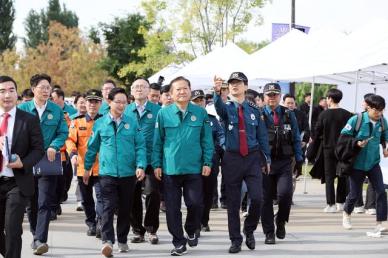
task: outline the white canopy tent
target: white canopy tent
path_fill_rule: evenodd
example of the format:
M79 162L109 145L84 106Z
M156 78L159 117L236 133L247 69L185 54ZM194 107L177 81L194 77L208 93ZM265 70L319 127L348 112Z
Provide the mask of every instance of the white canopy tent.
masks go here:
M176 64L174 63L170 64L155 74L148 78L149 82L152 83L157 82L159 77L162 76L166 78L167 77L173 74L184 67L185 66L189 64L189 62L185 62L181 64ZM166 80L165 83L168 83Z
M198 89L210 89L213 85L213 79L215 75L220 76L226 80L232 72L240 71L241 68L244 67L249 57L248 54L236 45L232 43L228 43L226 46L214 49L214 50L206 55L198 57L185 67L166 77L166 81L170 81L176 77L181 76L188 78L191 82L193 90Z

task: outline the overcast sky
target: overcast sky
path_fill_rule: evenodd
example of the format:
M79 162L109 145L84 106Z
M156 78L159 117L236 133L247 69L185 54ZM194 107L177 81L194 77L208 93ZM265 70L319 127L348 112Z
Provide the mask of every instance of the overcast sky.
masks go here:
M296 0L296 23L300 25L310 26L314 29L329 28L340 31L351 32L372 19L379 18L383 18L388 20L388 0ZM61 3L65 3L68 9L75 11L79 18L79 27L84 30L101 22L111 22L115 16L123 16L127 13L136 12L139 8L140 0L60 0ZM244 37L250 40L259 42L259 41L271 38L271 25L273 22L284 23L289 23L291 14L291 0L272 0L272 4L269 4L260 11L264 18L264 24L259 27L251 27ZM28 12L32 9L39 10L47 7L48 0L15 0L16 18L14 26L14 30L18 37L24 37L25 33L23 24Z

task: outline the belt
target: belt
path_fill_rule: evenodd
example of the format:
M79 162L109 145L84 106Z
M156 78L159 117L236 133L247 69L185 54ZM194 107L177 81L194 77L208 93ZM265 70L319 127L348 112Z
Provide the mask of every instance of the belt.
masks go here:
M0 176L0 182L9 182L15 180L15 178L14 177Z

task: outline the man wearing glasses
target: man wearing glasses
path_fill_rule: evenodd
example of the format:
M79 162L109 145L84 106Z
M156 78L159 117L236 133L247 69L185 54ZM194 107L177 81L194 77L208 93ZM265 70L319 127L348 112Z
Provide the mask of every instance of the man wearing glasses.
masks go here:
M117 209L117 236L119 252L126 252L130 249L127 244L127 238L130 227L130 216L133 203L133 197L136 180L142 181L144 177L144 169L147 163L146 156L146 147L143 135L137 130L139 129L137 121L133 118L124 114L125 107L127 106L128 100L127 94L123 88L113 88L108 95L109 104L110 108L109 113L96 121L93 127L93 132L88 142L88 149L86 153L84 165L85 169L85 173L90 174L98 152L99 156L99 179L101 187L101 196L103 209L101 221L101 230L103 246L101 250L102 254L106 257L111 257L115 240L113 221L115 212ZM88 185L88 179L84 177L84 183Z
M57 153L64 144L68 134L68 129L62 109L57 105L52 102L48 101L51 91L51 77L45 74L37 74L31 77L30 82L31 88L34 94L33 100L25 103L20 104L19 108L32 114L39 117L44 140L44 148L49 161L54 161ZM34 237L33 242L31 246L35 255L40 255L48 252L47 239L51 212L55 206L56 197L57 180L58 176L52 175L35 176L35 194L32 198L30 206L28 210L28 216L30 224L30 229Z
M144 234L148 232L148 239L151 244L158 244L158 237L156 233L159 227L159 212L160 202L159 183L155 178L151 164L151 158L156 119L158 113L161 107L158 105L153 103L146 97L150 95L150 86L148 80L140 78L134 81L131 87L131 92L135 99L134 103L129 104L125 110L125 114L134 118L139 124L139 130L143 135L146 143L147 153L147 165L145 169L145 181L137 181L134 196L133 206L131 214L131 224L134 236L131 240L132 243L139 243L144 242ZM143 215L142 192L143 184L144 186L144 193L146 197L145 202L145 206L144 225L143 222Z

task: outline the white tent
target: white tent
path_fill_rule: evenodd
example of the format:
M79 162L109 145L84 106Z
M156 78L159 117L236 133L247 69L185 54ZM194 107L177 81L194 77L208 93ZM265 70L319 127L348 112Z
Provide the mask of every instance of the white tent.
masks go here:
M174 63L170 64L155 74L148 78L149 82L152 83L157 82L159 77L160 76L167 77L173 74L184 67L185 66L189 64L189 62L185 62L181 64L176 64Z
M248 61L249 55L233 43L230 43L224 47L217 48L206 55L197 58L188 65L174 73L166 77L166 81L169 81L179 76L184 76L190 80L192 85L192 89L208 89L212 87L213 83L213 79L215 75L220 76L226 80L232 72L240 71Z

